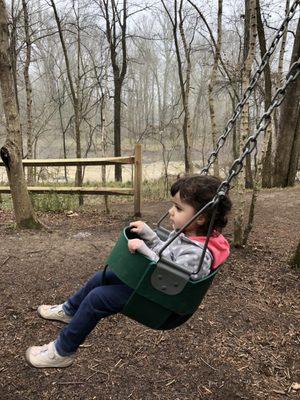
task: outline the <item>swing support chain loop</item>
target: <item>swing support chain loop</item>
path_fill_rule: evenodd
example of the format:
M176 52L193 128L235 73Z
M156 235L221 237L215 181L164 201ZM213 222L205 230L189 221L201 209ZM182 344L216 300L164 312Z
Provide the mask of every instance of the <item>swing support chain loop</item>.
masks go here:
M218 141L216 147L208 158L208 161L206 166L201 169L200 174L208 174L210 167L212 166L216 159L220 150L225 144L227 138L230 133L235 125L237 119L241 113L244 106L251 94L265 68L268 63L271 56L274 52L280 40L287 28L289 22L293 17L295 13L297 8L300 4L300 0L295 0L286 16L281 25L278 29L269 48L264 55L258 68L254 74L251 80L249 85L244 92L242 100L238 103L234 111L232 118L228 122L224 130L223 134Z

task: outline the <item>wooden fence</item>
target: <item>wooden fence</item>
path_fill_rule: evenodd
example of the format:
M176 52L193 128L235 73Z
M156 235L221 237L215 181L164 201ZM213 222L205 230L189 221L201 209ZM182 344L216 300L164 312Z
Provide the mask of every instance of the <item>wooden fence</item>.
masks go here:
M134 156L124 157L98 158L74 159L26 159L22 160L24 167L59 166L76 166L80 165L85 166L98 166L103 165L130 164L134 165L134 173L133 188L97 187L60 187L28 186L28 191L32 193L43 194L48 193L71 194L94 195L117 195L134 196L134 212L135 216L141 216L141 196L142 174L142 168L141 145L136 143ZM0 193L10 193L10 186L0 186ZM4 166L3 162L0 160L0 166Z

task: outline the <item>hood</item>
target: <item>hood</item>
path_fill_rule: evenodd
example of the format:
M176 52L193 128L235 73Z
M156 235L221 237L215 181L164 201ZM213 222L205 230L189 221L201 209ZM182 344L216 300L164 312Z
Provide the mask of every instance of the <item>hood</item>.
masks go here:
M216 269L218 267L226 261L230 253L230 245L226 238L223 235L216 231L214 231L211 236L208 243L208 248L212 254L214 261L212 267L212 269ZM203 244L205 243L206 237L204 236L191 236L193 237L189 237L189 239Z

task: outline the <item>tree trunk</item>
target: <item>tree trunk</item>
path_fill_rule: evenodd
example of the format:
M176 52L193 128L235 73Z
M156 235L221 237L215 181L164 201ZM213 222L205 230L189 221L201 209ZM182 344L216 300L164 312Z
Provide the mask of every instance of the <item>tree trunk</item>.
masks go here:
M281 42L279 55L278 68L277 73L275 76L276 91L284 82L283 69L285 50L286 52L286 41L287 37L288 27L287 27L281 39ZM275 108L273 113L274 125L274 129L276 137L277 138L279 134L279 120L280 110L277 108ZM285 18L287 16L290 6L290 0L286 0L285 14Z
M0 0L0 81L3 105L6 121L7 136L5 144L1 149L1 157L5 165L11 190L13 204L17 226L27 228L40 228L41 226L34 213L28 192L25 180L22 163L21 136L20 122L16 102L13 78L12 73L12 69L8 51L9 47L9 42L6 7L4 1Z
M171 15L164 1L165 0L161 0L163 6L172 25L176 56L177 60L178 72L184 116L182 130L184 145L184 153L185 173L193 173L192 154L192 137L190 116L189 103L190 84L191 74L191 61L190 57L191 49L191 42L187 44L183 25L184 21L182 10L183 0L180 0L180 5L178 10L177 5L177 1L174 2L174 20ZM183 44L186 67L186 72L185 77L183 71L183 65L179 43L178 36L178 29ZM178 22L178 15L179 17L179 25Z
M295 268L300 268L300 241L299 241L295 252L291 260L290 261L290 265Z
M81 158L81 144L80 123L80 114L78 98L76 96L75 105L74 103L75 121L75 128L76 148L76 156L77 158ZM78 186L82 186L83 178L82 170L82 166L77 166L76 168L75 185ZM80 204L81 202L83 197L79 195L79 198L81 198Z
M117 157L121 156L121 85L118 79L116 81L115 79L114 96L114 153L115 157ZM121 182L122 180L122 167L119 163L115 167L115 180Z
M106 128L107 108L107 100L109 99L108 76L108 67L106 63L105 68L105 74L103 78L104 82L105 82L104 86L104 90L102 96L100 104L100 120L101 142L101 152L103 157L105 157L107 151L108 137ZM103 186L106 186L106 166L102 164L101 169L101 178ZM108 196L106 194L104 197L104 202L106 214L110 213ZM95 73L97 77L97 71L95 66ZM99 79L99 87L102 83Z
M75 8L75 4L73 2L74 11L76 16L77 38L77 73L75 81L76 87L76 99L74 99L75 122L76 142L76 158L82 158L81 147L81 134L80 130L81 122L81 111L82 107L81 94L81 67L80 69L81 61L81 35L80 31L81 29L80 25L79 10L79 1L78 4L78 9L76 14ZM82 166L77 166L76 171L75 182L76 186L81 187L83 184L83 171ZM83 195L78 196L79 201L79 205L82 206L84 202Z
M80 114L81 107L80 102L78 98L78 92L79 82L77 82L77 90L75 90L74 84L71 72L71 68L68 53L66 46L62 28L61 23L56 7L55 2L51 0L51 5L53 9L56 23L64 56L66 67L67 76L71 94L71 98L74 112L74 130L76 145L76 157L81 159L81 135L80 128L81 118ZM83 177L82 172L82 166L77 166L76 169L75 182L76 186L82 186ZM78 38L77 36L78 53L80 52L80 37L79 33L80 29L78 20L77 19ZM82 195L79 195L79 204L81 205L83 201ZM79 53L77 55L77 66L79 69ZM77 70L77 75L79 74Z
M10 38L9 43L10 41L10 46L9 50L10 54L10 61L11 63L13 80L15 96L16 100L16 105L18 113L20 112L19 101L18 91L17 84L17 68L18 70L17 61L17 54L18 56L17 47L17 26L19 18L20 13L15 14L15 1L11 1L11 19ZM22 147L22 158L23 156L23 148L22 131L22 127L20 122L20 125L21 131L20 131Z
M299 157L300 149L300 75L297 79L287 90L285 98L280 107L280 113L279 132L276 149L274 167L274 186L284 187L294 185ZM300 20L298 20L297 30L292 53L291 62L291 66L300 56Z
M246 0L245 3L246 14L245 25L245 39L244 56L245 54L244 68L242 74L242 93L244 93L247 86L249 86L249 79L255 53L256 31L257 24L256 21L256 0ZM236 202L236 210L234 218L234 244L238 247L243 245L244 225L245 192L245 173L243 168L237 177L236 191L237 195ZM241 155L245 140L249 133L249 103L247 102L243 109L241 119L241 129L239 141L239 152Z
M22 0L24 19L25 38L26 44L26 55L24 67L24 76L26 95L26 105L27 127L27 158L32 160L33 156L33 148L32 125L32 87L29 74L29 70L31 61L31 41L29 31L29 18L27 5L26 0ZM33 167L27 167L27 181L29 185L33 185L34 180Z
M262 161L262 187L271 187L272 185L271 179L273 175L272 144L273 140L272 123L268 127L268 132L264 133L270 138L267 144L266 152ZM262 20L261 15L260 4L259 0L257 0L257 26L258 36L260 48L261 57L262 59L267 50L265 34ZM265 97L264 104L264 108L266 112L270 105L272 96L272 92L271 71L269 61L264 70L264 84L265 90L264 97Z
M184 112L183 133L184 140L185 160L185 171L189 173L193 173L192 152L193 142L191 127L190 107L189 102L190 93L191 85L191 59L190 55L191 51L191 43L187 44L183 23L184 23L184 19L182 13L183 0L181 0L179 11L179 30L184 49L186 65L185 81L185 85L182 85L182 96Z
M127 71L127 45L126 41L127 29L127 20L128 16L127 11L127 0L122 0L122 12L118 11L118 3L113 0L109 1L107 0L103 0L100 5L106 24L106 37L108 42L110 53L111 63L113 71L114 81L114 156L121 156L121 101L122 87ZM117 164L115 167L115 181L122 181L122 170L121 165ZM121 31L120 36L117 35L117 31L118 25ZM110 10L113 16L110 18ZM118 61L118 53L121 61ZM109 2L111 5L111 10L109 4Z
M218 0L218 26L217 41L216 46L213 66L211 72L210 80L208 86L209 108L210 112L211 124L212 146L215 150L217 141L217 133L215 111L215 105L213 93L213 89L216 84L216 76L221 49L222 31L222 10L223 0ZM214 176L219 176L219 166L218 159L217 157L213 165Z

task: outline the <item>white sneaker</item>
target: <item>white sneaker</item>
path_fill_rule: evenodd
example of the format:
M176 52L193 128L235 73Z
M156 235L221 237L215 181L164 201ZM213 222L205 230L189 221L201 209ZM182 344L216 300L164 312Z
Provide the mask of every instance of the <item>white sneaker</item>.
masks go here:
M74 356L60 356L55 348L54 342L49 342L51 343L41 346L33 346L28 348L25 355L25 359L30 366L38 368L62 368L70 366L74 360Z
M62 307L62 304L58 305L42 305L38 307L37 311L39 315L40 316L45 319L51 320L55 320L60 321L65 323L69 323L71 321L72 317L67 315L64 311Z

